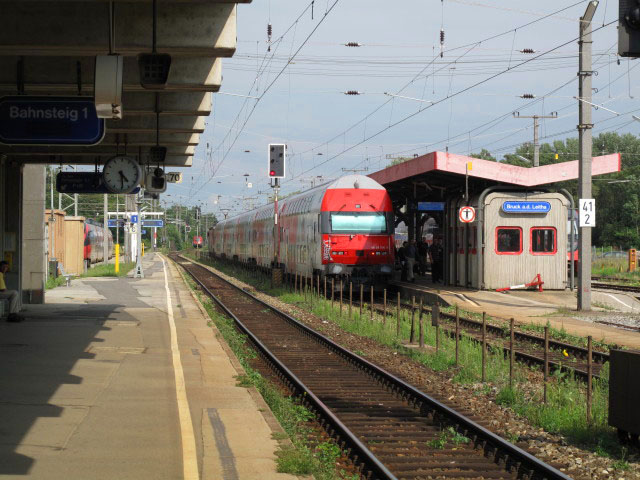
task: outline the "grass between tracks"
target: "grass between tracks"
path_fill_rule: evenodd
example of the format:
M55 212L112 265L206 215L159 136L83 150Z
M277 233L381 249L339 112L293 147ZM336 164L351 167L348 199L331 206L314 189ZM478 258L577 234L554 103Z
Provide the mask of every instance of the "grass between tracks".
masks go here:
M344 470L337 471L336 463L343 453L335 443L326 441L322 442L314 441L313 414L293 397L284 395L281 390L252 367L250 362L256 358L256 352L248 346L247 338L235 328L233 320L219 313L214 307L212 301L198 290L195 283L180 271L184 279L196 294L222 336L236 356L244 369L246 374L237 377L238 386L256 388L263 398L291 441L291 445L280 449L277 453L277 467L279 472L297 475L312 475L318 480L327 480L336 479L355 480L359 477L347 474ZM277 433L272 435L276 441L281 439Z
M517 363L514 368L513 388L509 388L509 360L500 352L488 348L485 367L486 381L481 384L482 362L482 346L463 335L459 343L459 364L455 365L455 340L440 332L438 352L434 349L436 342L436 328L432 327L429 314L423 316L424 340L426 348L422 350L407 347L411 329L411 314L403 309L400 316L400 336L396 335L397 322L394 308L390 308L386 322L375 311L372 322L370 310L365 307L361 316L359 307L353 307L351 319L348 313L348 296L341 313L338 300L332 308L331 302L315 296L312 303L309 296L293 293L285 288L272 288L268 277L261 275L256 276L237 266L215 261L200 259L202 263L207 264L254 286L259 290L336 324L346 331L372 339L401 353L435 371L444 372L456 383L469 384L474 395L486 395L495 402L512 410L531 424L548 432L563 435L568 442L593 451L599 455L613 459L611 468L621 470L625 468L627 451L618 441L614 429L608 426L608 364L602 369L600 379L594 379L592 398L592 419L587 423L586 406L586 385L570 375L559 372L551 375L547 387L547 404L543 403L543 385L540 369ZM512 442L526 441L527 437L518 432L506 431L503 435ZM416 343L418 340L419 316L417 313L414 320ZM573 336L566 335L565 341L573 340ZM361 355L366 356L366 352L357 351Z

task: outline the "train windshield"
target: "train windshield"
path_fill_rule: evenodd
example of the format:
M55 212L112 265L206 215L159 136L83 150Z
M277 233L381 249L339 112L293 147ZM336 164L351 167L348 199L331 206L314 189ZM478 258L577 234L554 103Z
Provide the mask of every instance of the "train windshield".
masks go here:
M387 217L383 212L379 213L359 212L332 212L330 216L331 228L331 233L346 233L369 234L384 234L388 232L387 221Z

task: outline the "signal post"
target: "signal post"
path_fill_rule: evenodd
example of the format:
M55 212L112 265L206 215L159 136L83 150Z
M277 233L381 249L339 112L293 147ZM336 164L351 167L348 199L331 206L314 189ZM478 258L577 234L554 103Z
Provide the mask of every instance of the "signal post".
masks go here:
M280 265L279 253L280 237L278 201L278 196L281 178L285 178L286 154L286 145L282 144L269 144L268 153L268 175L272 182L271 185L274 190L274 259L272 271L272 282L273 286L281 286L283 278L283 271Z

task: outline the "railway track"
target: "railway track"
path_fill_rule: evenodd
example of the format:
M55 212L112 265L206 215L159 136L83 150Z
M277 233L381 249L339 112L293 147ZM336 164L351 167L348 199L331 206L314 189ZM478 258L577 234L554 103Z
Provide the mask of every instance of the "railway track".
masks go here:
M314 331L278 309L272 307L201 266L181 257L171 256L200 286L236 323L237 327L245 333L263 358L293 392L301 398L308 407L315 411L325 429L361 468L362 477L372 479L407 479L452 478L485 479L538 478L565 480L569 477L491 432L472 418L465 416Z
M592 282L591 285L592 288L597 288L613 290L632 293L635 294L640 294L640 287L636 286L616 284L596 282Z
M549 347L548 362L551 370L557 369L567 372L575 372L576 376L585 380L588 374L587 363L588 349L583 347L555 340L549 339ZM544 365L544 338L526 332L514 330L514 354L517 360L536 365ZM491 324L486 322L486 341L489 346L495 349L501 349L505 354L509 354L509 329L501 326ZM460 334L464 334L478 342L482 342L482 322L467 317L459 316ZM455 339L455 314L440 311L440 328L442 333ZM609 359L609 354L592 350L592 376L597 377L602 367ZM409 302L401 301L401 309L410 315L413 308ZM374 303L374 311L384 316L385 309L383 303ZM398 305L389 303L386 309L387 315L392 316ZM423 304L423 313L432 315L432 307ZM415 309L417 318L420 307L416 304ZM352 303L359 307L360 303L359 300ZM373 299L380 300L380 296Z

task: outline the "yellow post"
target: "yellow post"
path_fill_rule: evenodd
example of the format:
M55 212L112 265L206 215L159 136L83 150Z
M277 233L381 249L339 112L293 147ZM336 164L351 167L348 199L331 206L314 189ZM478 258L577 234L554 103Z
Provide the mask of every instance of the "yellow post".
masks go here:
M628 271L633 273L636 269L637 259L637 253L636 249L630 249L628 253L629 264L629 268Z
M141 243L141 256L145 256L144 255L145 246L144 243Z
M119 272L119 244L115 244L115 273L118 274Z

